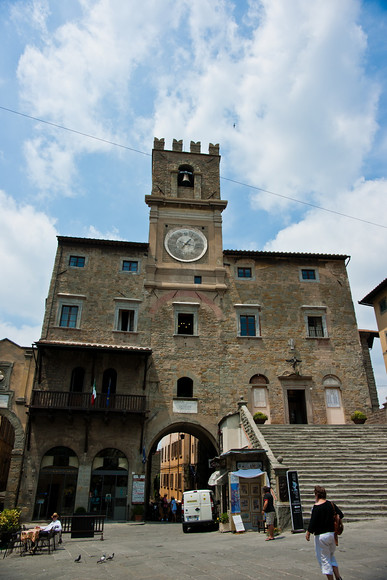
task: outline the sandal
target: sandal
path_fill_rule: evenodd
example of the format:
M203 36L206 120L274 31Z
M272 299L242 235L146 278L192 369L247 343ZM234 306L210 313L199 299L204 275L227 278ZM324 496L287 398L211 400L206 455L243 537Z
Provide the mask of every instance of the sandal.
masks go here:
M275 540L275 538L269 538L271 537L268 538L264 541L268 541Z

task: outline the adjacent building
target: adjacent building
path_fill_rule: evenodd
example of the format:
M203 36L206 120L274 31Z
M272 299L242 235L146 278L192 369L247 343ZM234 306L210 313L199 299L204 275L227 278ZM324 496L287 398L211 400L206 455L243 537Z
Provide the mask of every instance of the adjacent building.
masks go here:
M361 300L360 299L359 304L373 307L375 314L379 335L386 371L387 373L387 277L383 281Z

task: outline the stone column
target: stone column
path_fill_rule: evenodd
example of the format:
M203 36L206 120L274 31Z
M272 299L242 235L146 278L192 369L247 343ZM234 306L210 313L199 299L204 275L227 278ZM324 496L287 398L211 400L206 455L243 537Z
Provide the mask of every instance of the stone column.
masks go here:
M84 507L88 512L89 496L90 481L91 475L91 470L92 466L90 462L86 464L80 464L78 471L78 478L75 503L74 509L77 509L79 507Z
M19 483L21 474L22 463L23 459L23 449L13 449L11 455L10 467L8 476L7 487L5 497L4 507L7 509L13 509L16 505L17 496Z

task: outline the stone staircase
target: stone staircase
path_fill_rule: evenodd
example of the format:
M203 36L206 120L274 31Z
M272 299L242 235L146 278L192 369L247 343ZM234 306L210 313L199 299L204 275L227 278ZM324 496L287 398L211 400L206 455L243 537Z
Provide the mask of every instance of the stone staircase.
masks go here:
M316 483L327 488L327 498L335 501L345 514L345 522L380 517L387 517L387 425L258 425L260 431L276 459L283 457L282 465L288 469L297 471L299 482L304 521L308 522L314 499L313 490Z

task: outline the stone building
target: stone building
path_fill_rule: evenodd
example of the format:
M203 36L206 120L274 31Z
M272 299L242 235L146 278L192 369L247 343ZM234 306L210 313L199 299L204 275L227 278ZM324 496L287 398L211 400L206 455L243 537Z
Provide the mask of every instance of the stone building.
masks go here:
M387 373L387 277L382 282L361 300L360 299L359 304L373 307L377 324L379 335L386 371Z
M166 494L169 502L174 497L178 502L182 501L183 491L197 489L196 479L198 463L198 440L190 435L185 436L185 433L171 433L163 438L160 443L160 454L161 458L160 467L160 481L159 494L162 498Z
M182 142L174 140L172 150L165 150L164 140L154 139L151 194L144 197L150 209L149 243L90 239L58 236L58 246L40 339L37 343L37 369L30 404L30 426L19 501L28 517L47 518L54 509L64 515L81 506L117 520L129 518L134 476L146 472L149 486L152 457L161 438L170 433L187 433L198 439L198 486L206 487L210 471L208 459L219 455L221 444L219 421L234 409L242 396L247 402L251 412L264 411L272 424L302 423L319 424L347 423L353 409L371 410L376 391L367 374L346 269L347 256L303 253L224 250L222 242L222 214L228 203L220 198L219 146L210 144L208 153L201 153L200 143L191 143L190 152L184 152Z
M21 347L8 339L2 339L0 343L0 510L4 507L9 509L14 507L18 500L19 489L27 423L27 411L26 404L29 400L33 385L33 380L35 367L32 348Z

